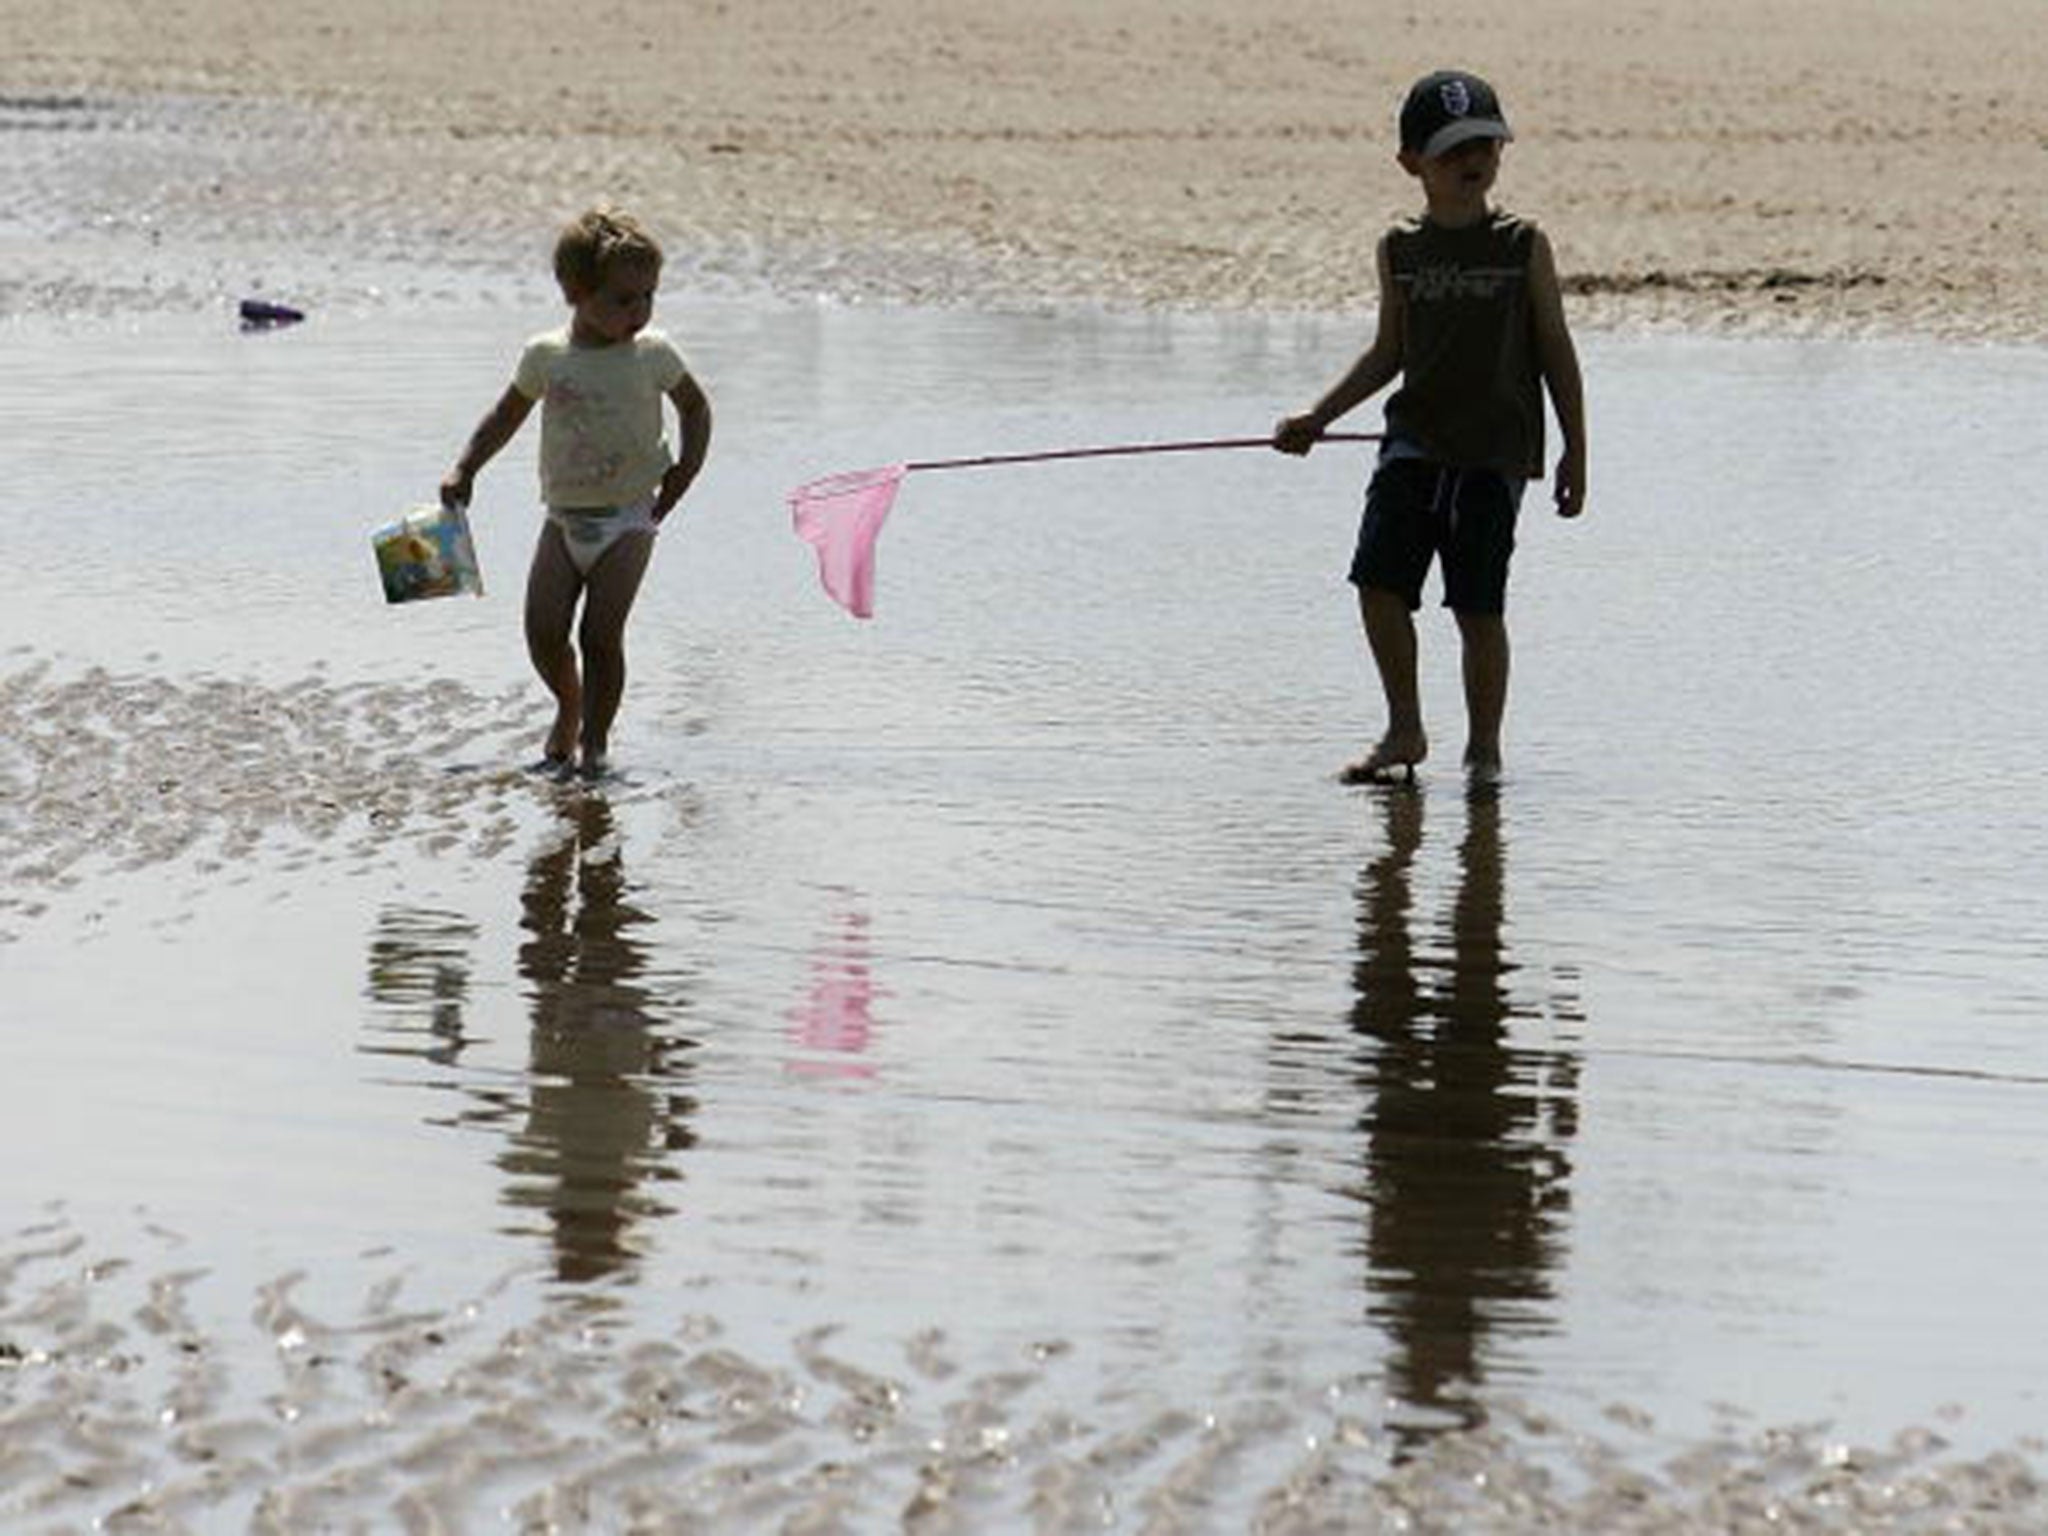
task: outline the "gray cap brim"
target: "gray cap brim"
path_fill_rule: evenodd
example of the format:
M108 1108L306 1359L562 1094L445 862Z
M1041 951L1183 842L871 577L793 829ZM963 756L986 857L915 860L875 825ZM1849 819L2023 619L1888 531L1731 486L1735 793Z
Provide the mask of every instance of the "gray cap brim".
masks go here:
M1467 117L1455 120L1438 129L1422 147L1419 152L1423 158L1435 158L1462 144L1476 139L1491 138L1505 142L1512 140L1513 135L1504 121L1496 118Z

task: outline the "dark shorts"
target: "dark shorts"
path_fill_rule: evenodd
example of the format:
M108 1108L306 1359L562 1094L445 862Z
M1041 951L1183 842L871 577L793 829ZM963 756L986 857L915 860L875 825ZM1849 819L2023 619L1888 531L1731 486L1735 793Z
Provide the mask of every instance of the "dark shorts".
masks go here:
M1420 607L1423 582L1433 559L1441 558L1445 606L1460 612L1499 614L1504 611L1505 590L1523 481L1490 470L1450 468L1419 458L1397 458L1381 461L1370 482L1349 578L1354 585L1388 590L1402 597L1411 611Z

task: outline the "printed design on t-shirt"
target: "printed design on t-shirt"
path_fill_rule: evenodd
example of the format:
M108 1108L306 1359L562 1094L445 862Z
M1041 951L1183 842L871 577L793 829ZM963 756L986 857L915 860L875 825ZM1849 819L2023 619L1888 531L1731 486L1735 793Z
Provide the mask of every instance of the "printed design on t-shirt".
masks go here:
M1421 267L1397 277L1410 299L1425 302L1452 300L1494 300L1510 290L1524 275L1520 267L1470 267L1453 264L1438 264Z
M619 473L626 463L626 453L607 426L610 419L605 395L567 378L556 378L548 384L547 403L561 429L565 445L556 464L562 484L576 486L600 486Z

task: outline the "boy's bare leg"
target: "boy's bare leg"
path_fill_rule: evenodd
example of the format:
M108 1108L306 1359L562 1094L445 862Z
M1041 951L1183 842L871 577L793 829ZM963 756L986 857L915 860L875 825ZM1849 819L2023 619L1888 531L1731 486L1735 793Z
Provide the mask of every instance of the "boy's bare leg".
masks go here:
M573 756L583 707L583 692L577 661L569 639L576 605L583 583L559 529L548 523L542 528L529 572L525 611L525 631L530 660L556 702L556 716L548 734L544 751L547 762L567 764Z
M1510 669L1510 643L1502 615L1460 612L1456 615L1462 638L1463 680L1468 720L1468 734L1463 766L1474 775L1495 776L1502 766L1501 734Z
M655 534L635 531L621 536L602 554L588 575L579 639L583 670L583 703L580 727L581 759L585 772L601 772L605 765L610 731L622 697L627 672L622 634L654 547Z
M1409 771L1427 757L1428 745L1422 723L1417 675L1417 640L1412 616L1403 597L1383 589L1361 586L1359 596L1362 623L1380 679L1388 713L1388 726L1378 743L1362 759L1344 769L1339 777L1346 783L1370 782L1396 771Z

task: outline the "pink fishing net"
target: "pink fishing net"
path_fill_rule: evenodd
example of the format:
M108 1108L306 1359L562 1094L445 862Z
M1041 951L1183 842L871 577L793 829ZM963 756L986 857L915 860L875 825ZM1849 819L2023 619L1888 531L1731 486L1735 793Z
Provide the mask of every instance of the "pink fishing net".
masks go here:
M875 545L907 466L901 465L844 473L809 482L789 494L794 531L817 551L821 581L827 593L857 618L872 617L874 596Z

